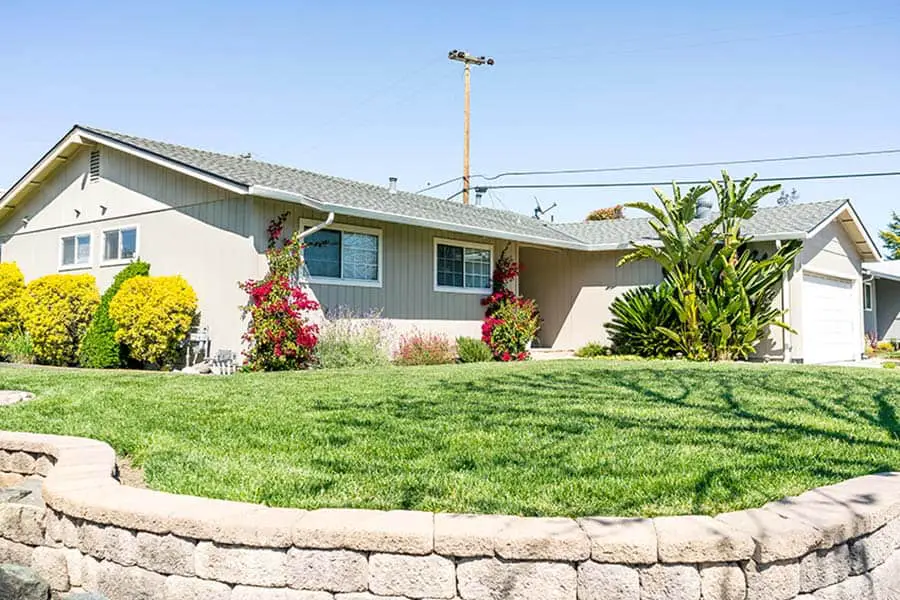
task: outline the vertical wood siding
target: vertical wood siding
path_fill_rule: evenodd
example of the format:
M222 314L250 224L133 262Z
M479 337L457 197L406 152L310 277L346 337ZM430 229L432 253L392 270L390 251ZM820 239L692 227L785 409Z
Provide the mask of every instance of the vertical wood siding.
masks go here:
M347 285L333 285L313 283L311 287L317 299L327 311L345 309L360 317L377 312L387 319L476 321L484 317L480 295L439 291L434 291L434 239L439 238L493 245L495 261L507 243L503 241L443 231L337 215L334 223L381 229L382 233L383 271L381 288ZM292 229L298 226L300 219L323 221L327 216L299 205L256 198L254 202L257 232L261 240L269 222L283 212L290 212L288 223ZM515 253L515 245L511 243L509 251Z

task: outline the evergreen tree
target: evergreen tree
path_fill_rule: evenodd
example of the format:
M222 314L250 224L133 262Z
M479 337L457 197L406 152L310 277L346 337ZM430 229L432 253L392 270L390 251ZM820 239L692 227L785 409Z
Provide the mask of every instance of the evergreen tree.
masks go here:
M900 260L900 216L896 212L892 212L892 218L886 230L880 232L879 234L887 251L887 258L895 260Z

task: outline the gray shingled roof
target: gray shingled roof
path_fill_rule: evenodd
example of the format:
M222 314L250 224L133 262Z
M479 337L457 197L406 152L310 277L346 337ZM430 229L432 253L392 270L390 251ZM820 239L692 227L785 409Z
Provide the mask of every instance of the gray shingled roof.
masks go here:
M473 206L423 195L404 192L390 193L388 188L234 156L216 153L89 127L79 126L83 130L161 157L243 186L263 186L288 193L299 194L329 205L384 213L385 217L413 218L431 221L450 229L454 226L486 229L511 239L543 240L549 245L575 247L626 245L633 241L651 239L654 235L647 218L553 224L531 218L516 212ZM847 201L833 201L764 208L745 223L744 232L757 237L797 232L810 232Z
M829 201L762 208L754 216L743 223L742 230L744 234L756 237L771 236L794 233L805 233L814 229L848 201L841 199ZM650 218L632 218L621 220L557 224L556 228L565 232L589 244L599 244L645 240L655 238L655 233L649 224Z
M259 161L205 151L98 129L81 126L84 130L160 156L229 181L247 186L257 185L306 196L318 201L346 207L378 211L399 216L421 218L454 225L483 228L506 233L510 236L528 236L565 244L578 244L579 240L553 228L549 224L515 212L473 206L422 195L399 191L393 194L386 188Z

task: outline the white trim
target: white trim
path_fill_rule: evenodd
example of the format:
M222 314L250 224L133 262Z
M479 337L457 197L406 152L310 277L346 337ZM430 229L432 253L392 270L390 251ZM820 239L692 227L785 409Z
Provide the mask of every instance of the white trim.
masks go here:
M141 239L140 226L137 224L129 224L100 230L100 237L101 249L100 256L100 266L111 266L128 264L137 260L140 255L140 243ZM121 257L122 244L121 239L121 231L135 229L135 252L133 257L127 258L105 259L105 252L106 248L105 237L106 233L115 231L119 231L119 245L118 252Z
M433 240L433 262L432 266L433 274L433 288L434 292L465 294L490 295L493 287L481 288L456 287L452 286L440 286L437 281L438 245L444 245L457 247L484 250L489 250L489 265L493 270L495 249L493 245L468 241L434 237ZM465 283L465 271L463 274L463 280ZM489 273L489 282L492 276ZM465 260L464 262L464 272L465 270Z
M92 231L80 231L62 234L58 236L58 271L66 271L88 269L92 268L94 260L94 243ZM76 262L69 265L63 264L63 239L75 238L75 259L77 262L78 252L78 243L77 238L87 235L89 239L89 251L88 260L85 264Z
M464 225L437 220L403 215L370 209L356 208L343 205L318 201L306 195L288 192L264 186L253 185L248 189L251 195L304 205L321 212L334 212L340 215L364 218L393 223L437 229L495 239L519 242L531 242L537 245L580 250L619 250L633 248L632 244L628 242L588 245L576 241L568 242L529 235L518 235L482 227Z
M872 281L863 281L863 310L866 312L873 312L875 304L874 298L875 290L874 285ZM869 293L869 302L867 307L866 298L866 291L870 292Z
M331 230L343 232L366 234L377 238L378 247L377 260L377 280L343 278L343 261L341 261L342 278L335 278L309 275L308 283L322 285L334 285L379 288L383 287L383 230L378 228L363 227L333 222L327 226L318 230ZM323 224L319 221L300 218L299 223L301 228L306 227L313 228ZM341 243L343 244L343 235ZM343 249L341 254L343 258Z
M155 164L169 168L175 171L238 194L244 195L248 194L248 187L227 180L179 163L173 160L159 156L155 154L117 141L113 139L78 128L77 130L82 138L143 159Z
M835 280L845 282L855 282L861 280L860 275L852 275L835 271L806 266L803 271L804 277L807 273L811 276L816 277Z

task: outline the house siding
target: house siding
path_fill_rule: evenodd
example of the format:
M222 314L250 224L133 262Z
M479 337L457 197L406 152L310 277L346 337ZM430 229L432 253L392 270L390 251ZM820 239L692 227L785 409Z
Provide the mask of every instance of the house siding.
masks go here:
M875 295L877 299L876 311L877 333L879 340L885 340L900 339L900 282L878 278L875 282Z
M310 289L327 314L340 310L361 318L375 314L392 321L401 330L416 328L442 331L452 336L461 335L478 336L484 311L479 294L434 291L434 238L492 245L495 261L507 245L505 241L438 230L337 215L333 223L378 229L382 232L382 287L377 287L312 283ZM288 212L288 232L298 227L301 220L320 222L325 220L327 215L297 204L254 198L254 216L262 228L281 213ZM515 256L517 245L509 242L508 252Z
M209 326L214 348L239 349L242 329L240 307L245 298L236 285L237 281L258 276L261 267L258 243L259 230L245 198L104 146L101 150L101 179L90 183L88 176L90 150L80 150L40 185L10 219L0 226L3 243L3 261L16 261L28 281L54 272L94 274L101 292L110 284L123 265L102 265L102 230L136 224L139 228L139 257L150 263L152 275L182 275L197 292L203 324ZM59 267L60 236L84 232L92 233L92 261L88 267L61 271ZM21 221L28 216L27 226Z
M657 283L662 279L661 271L655 263L644 261L620 267L616 265L626 252L584 252L521 247L519 253L523 269L520 284L521 294L536 300L542 316L542 326L538 336L539 346L557 349L576 349L589 342L609 343L609 338L604 325L612 319L609 308L613 300L628 289Z

